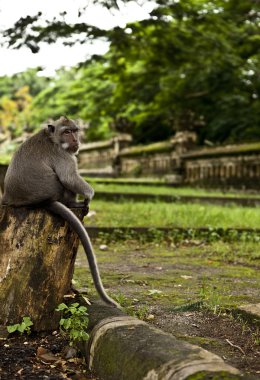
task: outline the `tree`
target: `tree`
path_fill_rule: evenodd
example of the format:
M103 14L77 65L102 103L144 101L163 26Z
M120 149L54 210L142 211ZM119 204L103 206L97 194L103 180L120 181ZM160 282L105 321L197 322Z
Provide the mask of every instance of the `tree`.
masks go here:
M29 92L29 86L23 86L15 93L13 99L11 99L5 96L0 99L0 124L6 135L9 131L12 137L20 134L28 129L30 121L30 117L31 105L32 98Z
M33 109L43 112L35 112L35 118L50 115L58 116L67 111L73 116L80 116L89 121L89 137L94 139L108 136L113 130L131 132L136 142L147 142L165 139L179 130L192 129L197 131L201 142L206 139L218 142L260 139L259 116L260 76L259 56L260 39L258 31L258 24L260 13L258 0L157 0L149 19L130 24L123 28L116 27L107 31L82 23L71 25L64 22L64 15L46 25L40 25L40 15L19 20L18 24L4 33L11 47L18 47L24 44L34 50L38 49L41 41L51 43L60 38L67 44L73 44L78 38L84 45L85 39L106 38L111 42L109 52L101 58L94 57L76 72L76 68L63 74L42 92L38 94L33 102ZM117 7L117 1L98 1L108 7Z

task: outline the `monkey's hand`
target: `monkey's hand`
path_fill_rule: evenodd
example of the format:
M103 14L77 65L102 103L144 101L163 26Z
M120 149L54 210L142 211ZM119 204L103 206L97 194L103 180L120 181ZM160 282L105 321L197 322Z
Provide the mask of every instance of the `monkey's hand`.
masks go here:
M94 189L86 182L85 181L86 187L85 191L86 190L84 193L84 198L89 200L88 201L88 202L91 201L94 196Z

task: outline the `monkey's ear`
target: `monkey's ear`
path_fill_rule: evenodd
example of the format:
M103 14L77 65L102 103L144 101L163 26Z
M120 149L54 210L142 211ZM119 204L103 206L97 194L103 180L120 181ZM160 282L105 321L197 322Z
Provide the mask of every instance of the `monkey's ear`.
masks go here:
M48 124L48 130L49 134L50 134L54 133L55 129L55 126L54 126L50 124Z

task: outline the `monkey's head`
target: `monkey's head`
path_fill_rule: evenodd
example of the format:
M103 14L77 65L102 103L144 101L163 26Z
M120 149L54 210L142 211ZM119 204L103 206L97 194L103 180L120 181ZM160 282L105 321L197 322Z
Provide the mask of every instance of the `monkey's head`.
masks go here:
M79 128L74 121L66 117L63 116L51 124L48 124L47 132L49 136L52 141L63 149L67 151L72 154L77 153L80 145L79 138Z

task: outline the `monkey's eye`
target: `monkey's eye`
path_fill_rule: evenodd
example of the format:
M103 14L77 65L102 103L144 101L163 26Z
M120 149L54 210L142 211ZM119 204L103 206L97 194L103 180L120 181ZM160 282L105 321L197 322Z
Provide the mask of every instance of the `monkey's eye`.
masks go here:
M69 134L73 131L67 129L67 130L64 131L64 134L68 135Z

